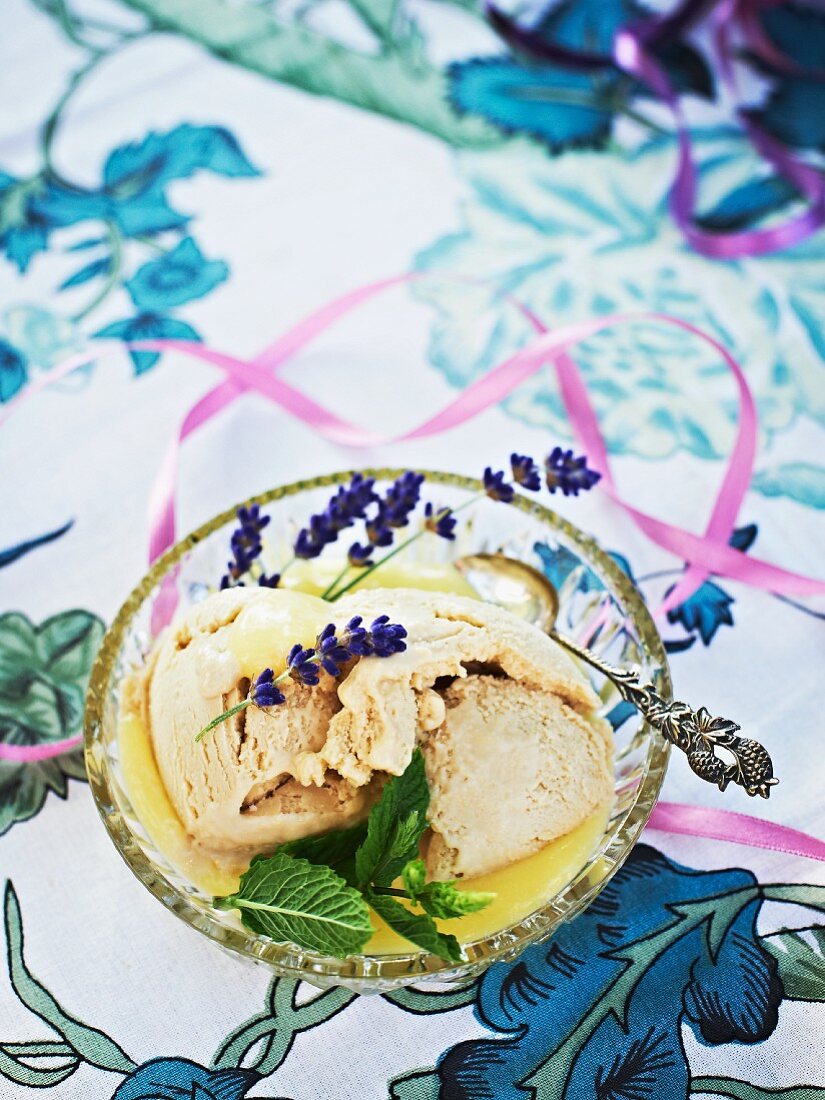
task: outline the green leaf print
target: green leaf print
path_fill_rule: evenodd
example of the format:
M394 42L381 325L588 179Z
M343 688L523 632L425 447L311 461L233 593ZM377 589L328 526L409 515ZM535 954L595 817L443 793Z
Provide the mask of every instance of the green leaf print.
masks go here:
M777 960L785 997L794 1000L825 1001L825 925L792 931L786 930L763 937L761 943Z
M64 739L80 733L85 695L92 664L104 632L104 623L88 611L72 610L53 616L37 626L22 613L12 612L0 615L0 741L19 746L37 745ZM28 820L39 812L50 790L65 799L69 779L84 779L85 774L80 753L75 752L34 764L0 761L0 836L17 822Z

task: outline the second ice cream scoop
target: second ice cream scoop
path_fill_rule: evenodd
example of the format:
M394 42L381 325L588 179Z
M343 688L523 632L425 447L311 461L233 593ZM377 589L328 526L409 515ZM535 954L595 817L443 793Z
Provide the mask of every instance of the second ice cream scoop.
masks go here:
M770 755L760 742L738 736L739 725L728 719L712 717L706 708L693 709L683 702L663 698L651 683L643 684L637 670L614 667L590 650L555 629L559 606L558 593L547 577L529 564L502 554L476 554L460 558L455 565L482 598L503 607L538 626L558 643L610 679L617 687L623 699L639 710L651 726L686 755L689 766L700 778L717 785L722 792L732 782L743 787L748 795L769 798L771 787L777 784Z

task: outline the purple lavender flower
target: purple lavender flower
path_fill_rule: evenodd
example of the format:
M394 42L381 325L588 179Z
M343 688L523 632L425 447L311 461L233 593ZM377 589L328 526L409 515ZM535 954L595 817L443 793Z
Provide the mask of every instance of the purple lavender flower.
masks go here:
M512 485L504 481L505 475L504 471L500 471L494 472L489 466L484 469L483 479L484 489L488 497L496 501L508 503L513 499L514 493L514 489Z
M383 512L383 518L386 525L393 528L405 527L409 522L409 516L416 506L420 498L420 491L425 475L406 470L390 487L385 495L380 511Z
M375 547L386 547L392 544L394 537L393 532L390 527L386 524L383 512L379 510L375 517L367 521L365 525L365 530L370 543Z
M429 502L425 505L424 516L424 523L425 529L447 540L454 540L457 521L453 514L451 509L445 507L437 509Z
M336 636L336 628L334 624L328 624L318 636L316 643L316 649L320 665L332 678L337 678L340 674L341 668L353 655L346 645L343 638L339 640Z
M577 496L579 492L591 489L601 478L601 474L588 468L586 464L586 456L574 456L572 449L565 451L557 445L545 460L545 479L548 490L553 493L560 488L565 496L572 495Z
M540 473L538 467L532 458L526 455L520 455L514 452L510 457L512 475L517 484L529 491L539 491L541 484Z
M251 696L253 703L260 708L266 708L285 703L285 697L274 682L274 671L270 668L265 668L253 682Z
M227 564L227 572L221 579L220 588L224 589L238 583L241 577L248 572L253 563L259 556L262 550L261 531L269 524L271 517L261 514L259 505L254 504L249 507L242 507L237 510L239 525L233 532L230 539L232 558Z
M328 544L336 541L341 531L353 525L356 519L365 518L367 506L379 498L374 490L374 479L355 473L352 478L349 485L339 487L322 513L311 516L308 525L299 532L294 545L295 556L307 560L317 557Z
M348 553L348 560L350 565L355 568L359 568L364 567L370 564L370 559L374 549L373 545L369 545L365 546L355 541L350 547Z
M354 616L348 621L339 641L349 652L353 656L369 656L371 652L371 644L368 632L362 624L362 616Z
M270 575L263 573L258 578L258 587L274 588L273 589L278 587L280 582L280 574L275 573Z
M304 648L297 642L291 649L287 658L287 669L290 676L298 682L310 686L316 686L319 681L319 667L316 659L316 652L314 648Z
M388 657L396 653L403 652L406 648L406 643L402 640L407 637L407 631L402 625L389 623L389 615L381 615L373 621L367 633L367 639L366 643L370 649L370 655L378 657Z

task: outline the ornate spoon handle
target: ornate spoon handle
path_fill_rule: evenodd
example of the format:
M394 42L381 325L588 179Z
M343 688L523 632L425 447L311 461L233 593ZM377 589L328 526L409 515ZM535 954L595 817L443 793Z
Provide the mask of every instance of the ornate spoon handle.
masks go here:
M636 708L663 737L686 754L689 766L700 778L717 785L722 792L731 781L742 786L749 795L768 798L772 786L777 784L770 755L761 743L737 736L739 725L727 719L712 717L704 706L695 711L681 701L668 702L659 695L650 683L642 684L638 672L614 667L566 636L552 631L551 636L560 644L608 677L617 687L623 699ZM717 749L723 749L723 756L717 755Z

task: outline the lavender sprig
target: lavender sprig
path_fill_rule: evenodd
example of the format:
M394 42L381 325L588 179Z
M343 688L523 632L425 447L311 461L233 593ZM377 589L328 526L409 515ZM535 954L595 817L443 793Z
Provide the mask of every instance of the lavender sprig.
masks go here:
M336 541L341 531L353 525L356 519L366 518L366 510L370 504L379 499L374 490L374 479L355 473L352 478L349 485L340 487L333 496L322 513L311 516L308 525L299 532L294 545L294 554L296 558L307 560L317 557L327 545Z
M224 589L241 583L240 578L248 573L262 551L261 531L269 524L271 517L261 514L259 505L254 504L248 507L238 508L237 515L239 525L232 533L230 543L232 558L227 564L227 572L221 579L220 588Z
M444 507L437 509L431 503L427 501L424 512L424 525L425 529L450 542L455 539L455 529L457 521L451 508Z
M577 496L579 492L591 489L601 479L601 474L587 467L586 456L574 456L572 449L565 451L556 445L545 460L545 479L548 490L553 493L559 488L565 496L571 495Z
M286 669L276 677L272 668L265 668L253 682L248 697L210 721L195 737L199 742L207 733L235 714L251 705L264 709L283 704L287 698L277 686L289 677L308 687L315 687L319 682L321 669L334 678L339 678L345 665L353 660L366 657L387 658L406 649L407 632L403 625L391 623L387 614L376 618L368 628L364 627L361 616L351 618L339 636L335 624L328 624L318 636L314 647L303 647L299 642L292 646L286 660Z

